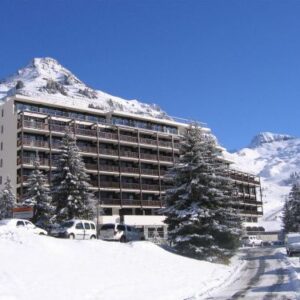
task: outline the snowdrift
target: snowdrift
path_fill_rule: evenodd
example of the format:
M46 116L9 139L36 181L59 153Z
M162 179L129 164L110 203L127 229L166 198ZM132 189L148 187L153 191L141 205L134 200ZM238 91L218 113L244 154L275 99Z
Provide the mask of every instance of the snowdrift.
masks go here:
M200 299L200 295L225 282L236 270L241 265L241 261L237 261L230 266L219 265L187 258L168 252L149 242L139 242L124 244L112 242L105 242L100 240L82 241L57 239L46 236L38 236L22 230L8 230L0 229L0 300L63 300L67 299L94 300L99 299L103 300L144 299L180 300L188 298Z

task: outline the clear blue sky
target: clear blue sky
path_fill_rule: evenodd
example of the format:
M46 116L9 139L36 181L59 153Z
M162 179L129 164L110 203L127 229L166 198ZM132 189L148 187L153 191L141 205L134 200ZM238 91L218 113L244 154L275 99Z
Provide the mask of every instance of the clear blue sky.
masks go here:
M49 1L37 0L0 0L0 78L4 78L26 64L34 57L49 56L54 57L92 87L129 99L139 99L145 102L156 103L171 115L197 120L207 123L217 136L222 145L230 149L239 148L247 145L255 134L261 131L270 131L300 136L300 0L247 0L215 0L105 0L53 0Z

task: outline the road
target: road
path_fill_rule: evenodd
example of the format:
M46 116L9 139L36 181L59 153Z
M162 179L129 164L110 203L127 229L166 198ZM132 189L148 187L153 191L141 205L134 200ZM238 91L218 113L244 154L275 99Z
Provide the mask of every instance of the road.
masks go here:
M242 250L245 256L246 263L239 274L236 279L225 287L212 292L209 296L204 299L209 300L229 300L233 299L266 300L270 299L289 300L300 299L299 294L296 293L297 284L299 286L298 280L293 275L289 268L285 257L280 250L281 249L269 247L271 248L254 248Z

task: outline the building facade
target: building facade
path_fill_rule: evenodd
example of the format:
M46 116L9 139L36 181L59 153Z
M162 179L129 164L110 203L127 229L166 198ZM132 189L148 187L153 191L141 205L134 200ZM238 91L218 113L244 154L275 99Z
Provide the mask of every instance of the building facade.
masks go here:
M66 130L73 132L76 137L76 142L85 163L86 170L90 177L91 190L95 195L105 214L98 219L101 223L122 221L137 226L144 226L149 232L149 236L154 228L158 228L163 235L165 230L163 221L164 217L158 214L157 209L163 207L162 198L164 191L173 185L165 176L167 170L179 159L179 143L184 130L188 127L187 123L170 120L158 119L121 112L105 112L92 108L82 108L70 107L63 104L46 103L41 100L18 95L10 97L1 107L0 128L0 189L8 175L11 179L17 198L20 202L26 198L28 184L27 179L33 168L33 163L38 155L41 169L47 175L50 183L53 172L56 167L56 160L62 138ZM247 222L255 222L262 213L259 178L246 173L229 170L230 175L234 180L239 192L239 199L236 203L236 207ZM203 132L211 132L208 128L202 127Z

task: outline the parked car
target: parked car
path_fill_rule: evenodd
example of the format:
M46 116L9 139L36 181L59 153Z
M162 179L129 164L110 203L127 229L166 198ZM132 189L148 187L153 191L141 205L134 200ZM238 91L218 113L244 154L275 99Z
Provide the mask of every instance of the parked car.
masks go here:
M99 233L99 237L104 240L118 241L123 242L133 241L144 240L144 235L137 229L132 226L131 226L124 224L118 224L111 223L107 224L103 224L100 229Z
M31 222L27 220L23 219L16 219L10 218L12 219L6 219L0 220L0 226L5 226L13 228L22 228L32 232L36 234L45 235L47 235L47 231L41 228L36 226Z
M289 233L286 235L285 242L287 254L289 256L291 256L296 253L300 253L300 233Z
M73 239L78 239L82 240L87 239L96 239L96 226L94 222L87 220L69 220L64 222L53 227L50 231L50 235L54 237L66 238Z
M262 240L257 238L256 236L253 236L249 235L251 236L246 236L242 237L241 241L243 246L253 246L251 247L258 246L262 246L263 242Z

